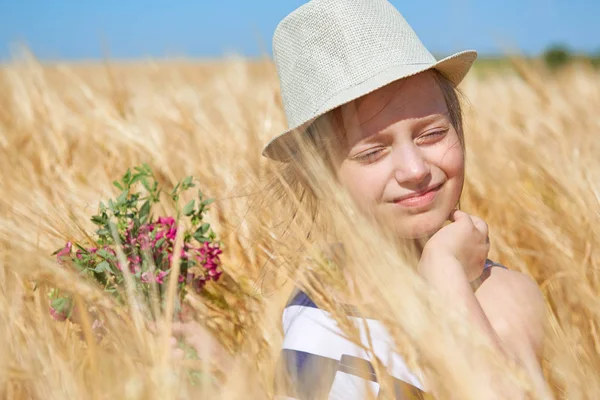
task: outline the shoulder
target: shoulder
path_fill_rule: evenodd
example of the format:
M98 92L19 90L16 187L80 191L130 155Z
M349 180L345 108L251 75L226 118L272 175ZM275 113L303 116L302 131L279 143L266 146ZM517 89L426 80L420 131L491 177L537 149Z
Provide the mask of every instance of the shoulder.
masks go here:
M490 275L477 291L476 295L487 317L497 334L504 340L528 341L539 353L541 349L545 329L546 315L546 305L544 297L538 285L532 278L521 272L502 268L491 268Z

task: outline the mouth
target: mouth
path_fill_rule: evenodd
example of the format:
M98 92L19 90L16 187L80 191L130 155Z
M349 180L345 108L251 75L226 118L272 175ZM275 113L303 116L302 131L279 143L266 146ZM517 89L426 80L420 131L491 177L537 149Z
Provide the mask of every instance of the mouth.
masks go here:
M418 192L395 199L393 203L406 207L423 207L428 205L432 203L435 199L441 188L444 185L442 184L429 188L423 191Z

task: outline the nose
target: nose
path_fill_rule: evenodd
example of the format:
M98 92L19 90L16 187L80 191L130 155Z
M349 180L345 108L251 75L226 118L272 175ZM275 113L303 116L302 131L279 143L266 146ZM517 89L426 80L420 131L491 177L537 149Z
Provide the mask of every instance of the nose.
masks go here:
M431 171L431 167L421 149L413 143L406 143L393 151L394 173L394 177L398 183L409 183L416 184L421 183L430 176Z

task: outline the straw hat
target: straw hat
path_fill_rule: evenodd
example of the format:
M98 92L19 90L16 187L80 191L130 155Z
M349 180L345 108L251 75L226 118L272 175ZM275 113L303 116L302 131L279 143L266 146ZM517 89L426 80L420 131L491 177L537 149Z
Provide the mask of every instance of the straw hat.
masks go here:
M320 116L344 104L363 96L397 80L431 69L437 69L455 85L459 84L469 70L478 55L475 51L463 51L437 61L425 47L401 14L386 0L312 0L295 10L281 21L275 31L273 39L273 52L280 82L281 94L288 124L288 130L272 139L265 147L262 154L267 157L282 160L283 152L277 150L292 139L290 133L296 130L303 131Z

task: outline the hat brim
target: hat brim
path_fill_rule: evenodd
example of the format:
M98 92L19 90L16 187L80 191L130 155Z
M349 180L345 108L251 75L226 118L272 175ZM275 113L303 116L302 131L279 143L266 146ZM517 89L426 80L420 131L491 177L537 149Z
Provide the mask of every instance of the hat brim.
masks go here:
M314 117L309 120L299 124L276 136L263 148L262 155L275 160L284 161L289 157L289 149L291 149L293 137L292 132L302 132L317 119L328 112L398 80L409 77L428 70L436 69L446 77L453 85L458 86L470 70L477 57L477 51L467 50L452 55L430 64L422 64L398 65L379 72L362 82L348 88L338 93L327 101L313 113Z

